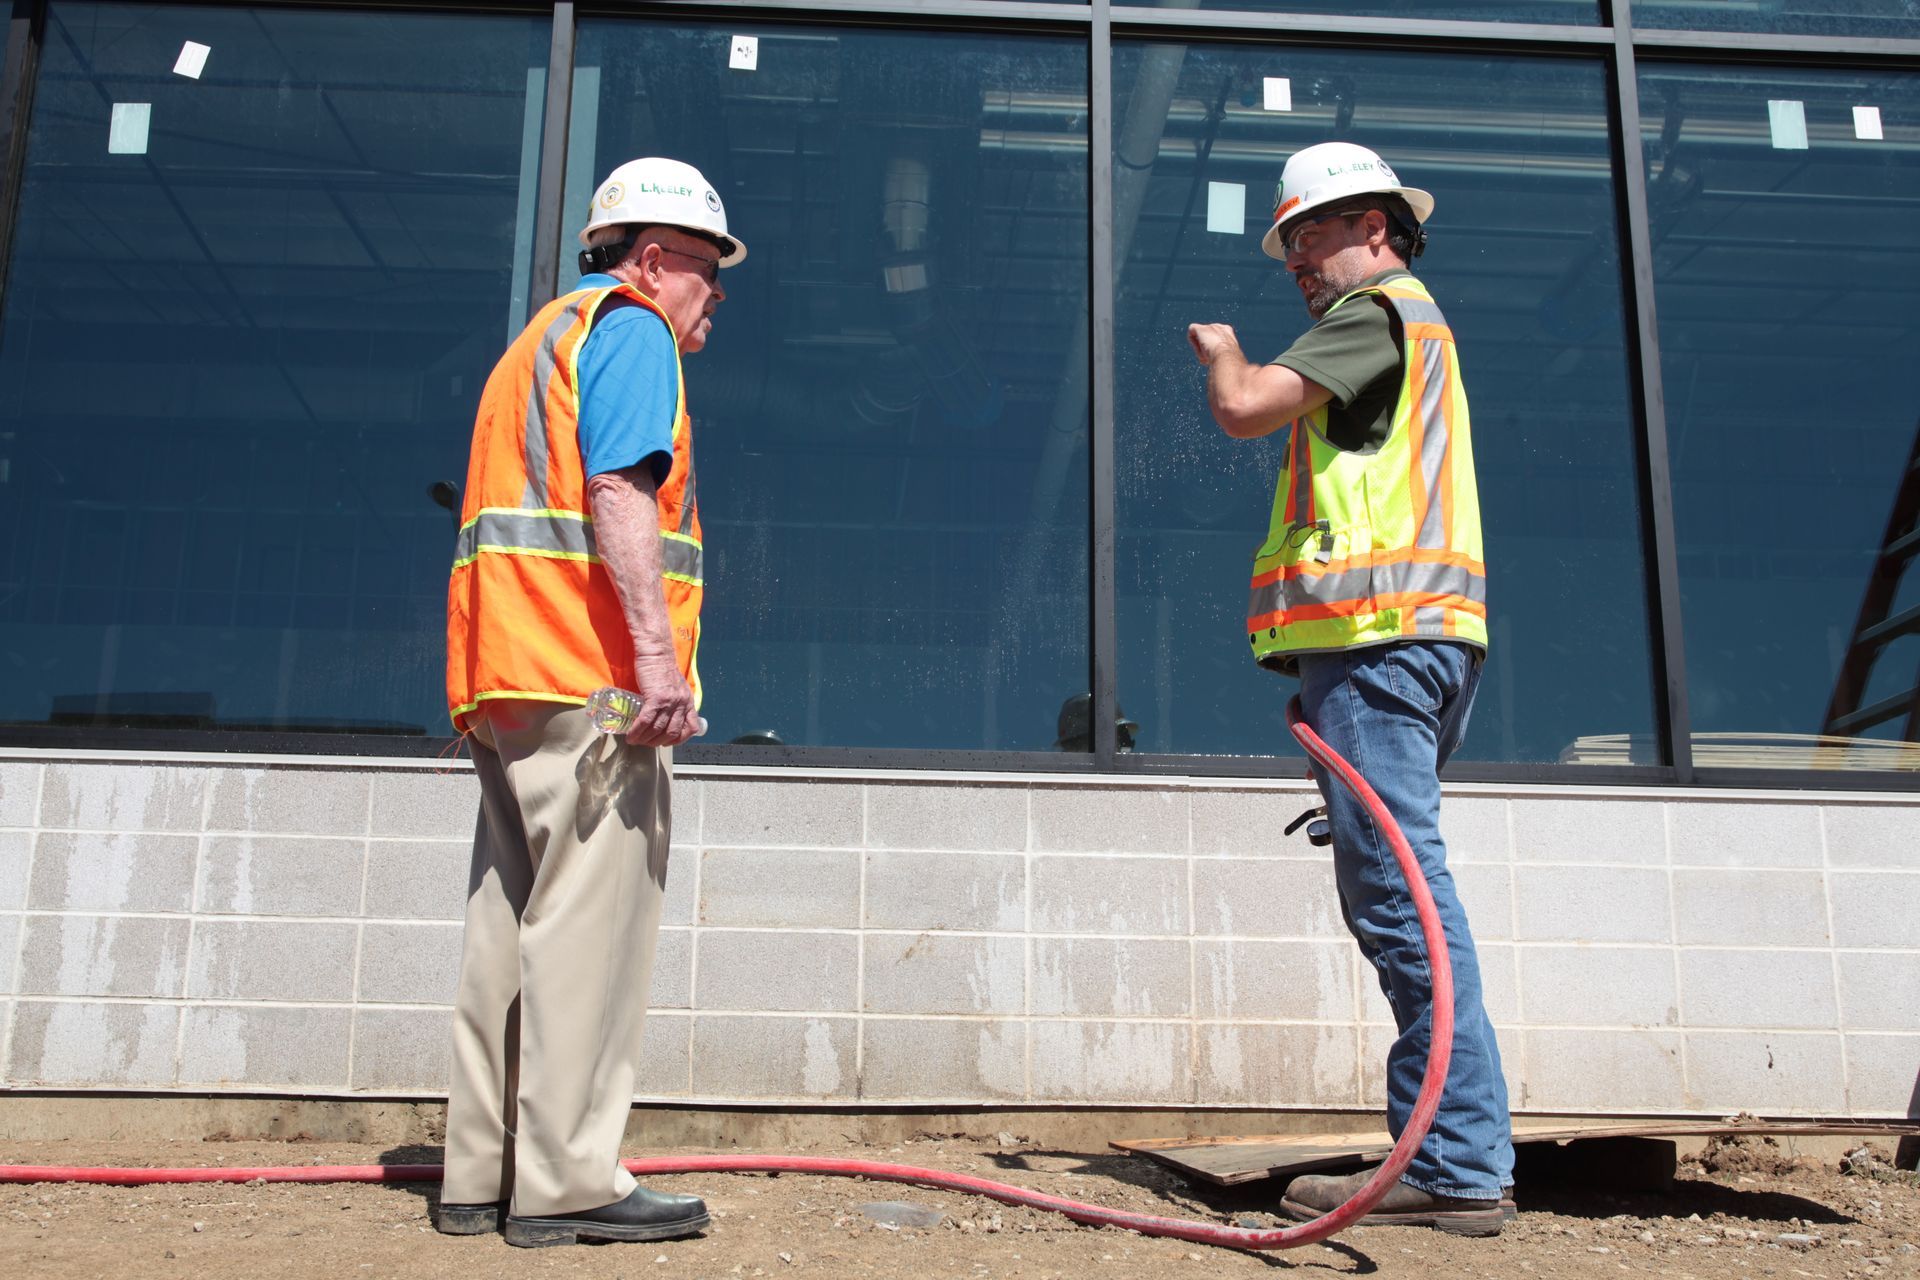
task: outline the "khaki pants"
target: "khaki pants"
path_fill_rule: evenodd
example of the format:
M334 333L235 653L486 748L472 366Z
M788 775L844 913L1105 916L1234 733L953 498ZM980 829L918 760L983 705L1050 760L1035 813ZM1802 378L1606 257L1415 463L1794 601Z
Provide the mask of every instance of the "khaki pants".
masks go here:
M631 746L593 730L579 707L519 700L489 702L469 739L482 785L454 1022L443 1202L465 1204L510 1200L515 1215L548 1215L595 1208L624 1198L636 1183L617 1161L635 1084L668 861L671 763L669 750Z

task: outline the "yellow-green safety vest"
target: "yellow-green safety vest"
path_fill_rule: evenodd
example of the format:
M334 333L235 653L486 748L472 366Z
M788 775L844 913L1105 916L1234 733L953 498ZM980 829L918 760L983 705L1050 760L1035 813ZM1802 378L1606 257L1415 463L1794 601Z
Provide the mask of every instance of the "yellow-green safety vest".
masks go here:
M1279 478L1268 536L1255 557L1247 626L1253 657L1264 666L1292 673L1300 653L1333 651L1419 637L1444 638L1486 647L1485 567L1467 407L1453 336L1431 294L1413 277L1398 277L1347 295L1334 308L1383 300L1402 322L1404 374L1389 437L1375 452L1345 451L1328 442L1326 406L1292 422L1287 465Z

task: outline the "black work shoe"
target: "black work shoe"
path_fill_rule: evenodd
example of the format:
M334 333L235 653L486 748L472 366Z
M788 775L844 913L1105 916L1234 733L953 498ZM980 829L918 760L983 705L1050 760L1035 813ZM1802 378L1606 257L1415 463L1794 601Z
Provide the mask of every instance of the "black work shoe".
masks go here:
M503 1201L474 1204L440 1203L433 1213L433 1224L439 1233L457 1235L477 1235L497 1231L507 1211L507 1204Z
M1493 1236L1499 1233L1508 1216L1500 1199L1469 1199L1435 1195L1400 1182L1367 1214L1353 1225L1429 1226L1448 1233L1469 1236ZM1282 1197L1280 1210L1296 1220L1305 1221L1323 1216L1351 1199L1374 1174L1371 1169L1345 1176L1303 1175L1292 1180Z
M576 1243L585 1240L636 1242L662 1240L697 1234L709 1225L710 1219L704 1202L696 1196L656 1193L637 1186L625 1199L594 1209L546 1217L507 1215L502 1233L507 1244L523 1247L540 1247Z

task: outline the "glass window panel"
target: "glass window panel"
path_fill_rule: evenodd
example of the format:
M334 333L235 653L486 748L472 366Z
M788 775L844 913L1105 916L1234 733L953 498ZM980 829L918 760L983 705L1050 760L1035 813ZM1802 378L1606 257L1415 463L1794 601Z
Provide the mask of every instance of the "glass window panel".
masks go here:
M1912 529L1920 498L1916 429L1920 406L1906 361L1920 346L1920 257L1906 229L1920 209L1920 77L1885 72L1644 66L1639 93L1649 153L1649 203L1696 762L1705 765L1919 768L1920 718L1911 708L1920 641L1910 628L1884 645L1858 644L1860 630L1920 605L1920 574L1909 559L1883 558L1887 538ZM1855 112L1876 108L1880 138L1860 137ZM1891 700L1886 718L1867 723L1851 713ZM1857 741L1821 747L1819 734Z
M1637 28L1920 39L1920 9L1910 0L1634 0L1633 21Z
M607 20L581 23L569 149L568 216L583 218L596 183L619 162L656 153L692 162L717 186L750 256L721 277L727 291L706 350L686 362L708 565L701 664L713 742L767 734L789 745L1050 750L1062 704L1087 685L1087 88L1083 40L895 33L818 27L759 29L755 69L730 69L732 26L705 28Z
M1251 442L1228 439L1206 411L1203 373L1183 338L1189 321L1231 322L1252 360L1272 359L1311 324L1289 275L1259 250L1283 160L1297 148L1338 137L1375 147L1407 182L1437 196L1430 251L1415 264L1455 330L1470 404L1489 573L1491 658L1461 760L1548 762L1579 758L1583 739L1651 730L1653 701L1635 451L1602 64L1561 60L1154 44L1122 46L1116 58L1117 470L1120 697L1144 751L1270 755L1293 752L1282 709L1298 684L1257 668L1249 658L1244 623L1252 556L1266 531L1285 432ZM1213 231L1207 216L1211 183L1245 187L1245 216ZM1281 74L1292 79L1292 111L1266 111L1263 80Z
M1322 15L1331 18L1366 17L1405 18L1425 20L1488 21L1591 26L1599 24L1597 0L1157 0L1131 0L1144 7L1223 9Z
M479 386L518 317L512 282L530 244L532 163L547 45L545 18L54 3L47 16L0 341L0 721L447 733L443 688L444 600L455 518L428 496L436 481L460 482ZM174 70L188 40L210 49L198 78Z

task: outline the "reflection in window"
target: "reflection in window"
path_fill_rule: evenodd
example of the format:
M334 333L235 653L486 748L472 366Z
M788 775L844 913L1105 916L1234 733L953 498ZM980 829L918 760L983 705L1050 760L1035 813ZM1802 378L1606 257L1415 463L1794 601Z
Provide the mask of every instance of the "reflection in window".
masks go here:
M720 190L751 256L721 278L727 290L707 350L686 362L709 566L701 661L714 742L750 736L795 745L1049 749L1060 739L1063 703L1087 686L1087 99L1085 45L1071 40L892 34L831 29L760 30L754 68L730 68L732 27L705 29L590 20L580 27L565 207L583 216L595 182L620 161L658 153L693 162Z
M1599 20L1596 0L1197 0L1141 0L1131 1L1149 7L1192 7L1325 15L1332 18L1353 17L1409 18L1422 20L1503 21L1542 24L1595 25Z
M1696 762L1702 765L1920 768L1920 716L1912 692L1920 665L1920 573L1910 568L1920 499L1920 401L1907 364L1920 345L1920 254L1907 231L1920 207L1920 77L1873 73L1645 66L1639 79L1643 128L1650 142L1649 203Z
M531 241L531 144L537 137L546 22L523 18L54 2L47 15L0 344L0 721L445 733L441 636L455 518L428 491L461 478L478 390L510 327L517 327L509 280Z
M1471 409L1489 572L1491 657L1461 760L1548 761L1576 758L1587 735L1648 733L1654 717L1634 441L1602 67L1598 63L1135 44L1116 53L1115 191L1118 285L1116 419L1120 689L1144 752L1276 754L1292 750L1282 711L1297 684L1254 667L1243 627L1252 553L1265 534L1285 432L1252 443L1229 440L1207 414L1203 373L1183 339L1189 321L1231 322L1252 359L1271 359L1311 324L1288 275L1258 250L1284 157L1303 146L1339 137L1379 150L1405 181L1438 197L1430 249L1415 265L1456 332ZM1288 110L1271 109L1265 87L1273 76L1290 81Z
M1920 38L1920 11L1911 0L1635 0L1632 8L1634 25L1638 28L1815 35L1878 38Z

